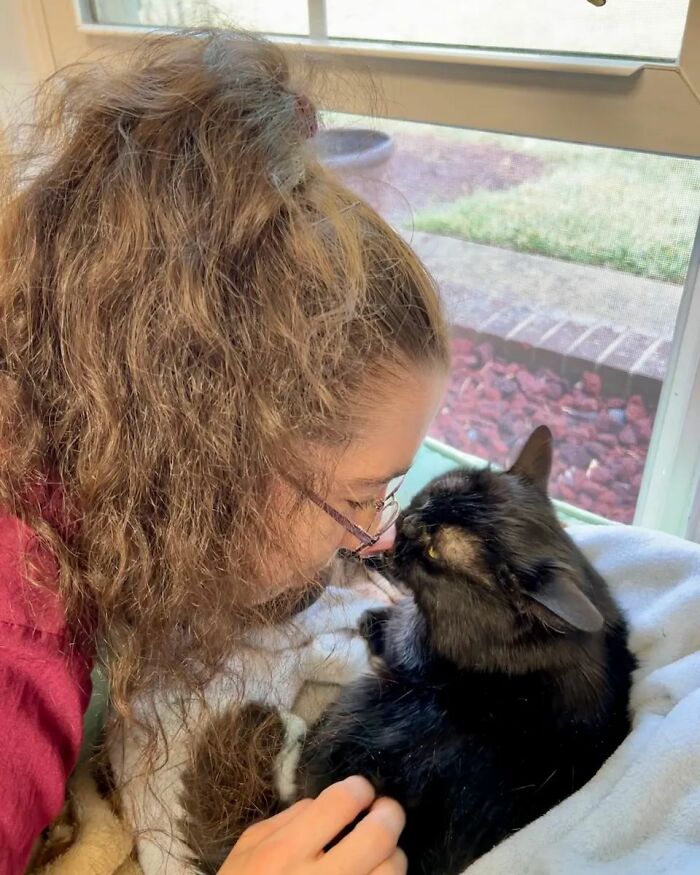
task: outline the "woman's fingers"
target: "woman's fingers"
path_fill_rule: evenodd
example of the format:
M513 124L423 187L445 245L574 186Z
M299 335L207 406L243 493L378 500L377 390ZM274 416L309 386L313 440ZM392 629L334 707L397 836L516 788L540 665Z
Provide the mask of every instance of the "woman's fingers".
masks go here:
M367 815L356 825L352 831L324 856L322 872L332 875L359 875L359 873L373 873L382 865L389 862L395 854L398 840L405 824L405 814L397 802L386 797L377 801ZM393 873L394 869L390 868L383 870L379 869L382 875ZM396 866L401 862L399 858L390 865ZM400 868L395 872L401 872Z
M406 875L408 864L407 858L405 854L401 849L397 848L392 856L373 871L370 875Z
M299 816L292 824L287 824L285 830L300 854L316 855L347 826L353 822L363 811L369 808L375 798L375 792L368 780L358 776L352 776L325 789Z
M312 804L313 800L309 799L303 799L274 816L251 826L243 833L233 849L233 853L248 851L278 831L287 824L293 821Z
M386 797L375 801L375 792L369 781L356 776L326 788L316 800L302 800L283 812L246 830L220 871L245 873L298 871L312 871L321 875L405 875L407 868L405 855L397 847L397 842L405 823L405 815L398 803ZM324 847L369 809L352 831L327 853L323 852Z

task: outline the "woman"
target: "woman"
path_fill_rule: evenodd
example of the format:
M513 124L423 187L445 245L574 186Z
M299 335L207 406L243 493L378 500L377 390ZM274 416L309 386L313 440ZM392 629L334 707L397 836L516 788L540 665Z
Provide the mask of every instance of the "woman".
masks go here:
M76 763L94 659L108 668L112 706L127 721L133 697L168 682L197 691L231 649L233 633L255 619L272 623L289 604L289 594L308 588L340 547L355 549L371 541L388 483L408 468L440 400L448 365L447 340L434 286L412 252L384 222L319 166L308 144L317 122L309 100L293 91L284 57L269 43L235 34L208 32L150 39L117 71L102 67L65 71L47 85L37 110L36 139L0 214L0 399L0 621L3 627L0 654L0 848L2 873L22 873L35 838L60 810L67 777ZM250 873L392 873L406 870L396 843L404 817L394 801L375 798L368 782L356 777L247 831L221 871L230 875ZM371 811L327 854L323 846L368 807Z

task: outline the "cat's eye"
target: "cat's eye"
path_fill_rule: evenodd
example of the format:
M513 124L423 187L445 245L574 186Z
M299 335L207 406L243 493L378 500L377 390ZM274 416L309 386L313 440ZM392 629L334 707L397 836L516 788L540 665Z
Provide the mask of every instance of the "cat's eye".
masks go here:
M435 560L439 559L439 552L433 544L430 544L427 549L427 554L430 559Z

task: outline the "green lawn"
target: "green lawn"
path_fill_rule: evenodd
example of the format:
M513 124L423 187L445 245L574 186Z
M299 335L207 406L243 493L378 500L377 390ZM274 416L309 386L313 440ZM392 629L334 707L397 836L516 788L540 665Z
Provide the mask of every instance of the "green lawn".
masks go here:
M588 264L598 265L675 283L683 283L700 214L700 161L413 123L330 113L325 114L326 125L371 126L395 135L398 149L402 138L431 135L465 143L464 160L469 161L469 146L491 144L504 150L520 152L540 158L545 166L541 177L502 191L477 190L471 195L415 213L415 229L457 237L476 242Z
M480 143L489 138L506 148L520 150L542 157L546 164L542 176L505 191L476 191L470 196L417 213L414 226L419 230L459 237L471 241L583 263L603 266L676 283L683 283L700 211L700 162L674 158L567 144L556 144L511 137L476 135Z

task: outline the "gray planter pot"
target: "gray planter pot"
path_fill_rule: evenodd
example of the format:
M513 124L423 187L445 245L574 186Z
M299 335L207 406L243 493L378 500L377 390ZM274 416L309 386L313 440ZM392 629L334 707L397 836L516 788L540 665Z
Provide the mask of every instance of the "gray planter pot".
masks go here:
M388 134L370 129L348 128L332 128L318 131L312 142L320 160L326 166L339 170L357 170L386 162L393 152L394 146L393 140Z

